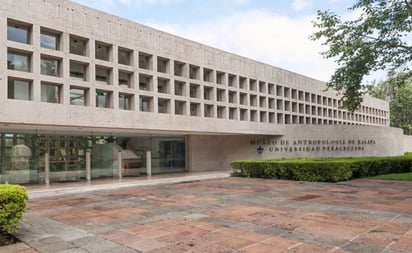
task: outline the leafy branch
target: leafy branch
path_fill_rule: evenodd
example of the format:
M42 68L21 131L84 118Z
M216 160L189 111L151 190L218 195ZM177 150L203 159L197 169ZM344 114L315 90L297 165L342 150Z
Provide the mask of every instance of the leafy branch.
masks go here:
M327 11L318 11L316 20L312 24L319 30L311 35L309 39L322 41L322 45L328 46L328 50L321 52L324 58L334 58L338 66L327 85L341 93L344 107L351 111L355 111L360 106L364 92L363 82L365 77L372 72L378 70L384 70L393 73L411 72L412 52L412 39L411 35L412 29L412 0L358 0L349 10L360 13L358 18L351 20L344 20L333 12Z

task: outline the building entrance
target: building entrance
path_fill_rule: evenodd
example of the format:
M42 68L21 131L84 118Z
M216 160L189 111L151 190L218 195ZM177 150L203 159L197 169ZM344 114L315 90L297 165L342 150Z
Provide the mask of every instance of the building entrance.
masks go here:
M101 178L115 178L146 175L148 170L146 154L151 153L151 174L183 172L187 171L186 164L186 137L181 136L163 137L158 136L154 137L141 136L133 137L99 136L44 135L28 133L0 133L0 183L34 184L39 183L90 180Z
M158 145L158 167L159 173L176 172L181 172L186 170L185 163L185 139L176 139L174 140L159 140Z
M137 159L125 161L127 167L131 168L134 167L140 169L140 173L146 173L146 152L151 150L151 172L154 174L181 172L187 171L186 164L186 158L187 154L186 149L186 137L175 136L171 137L149 137L144 136L140 137L136 137L119 140L120 145L125 149L130 151L137 155Z

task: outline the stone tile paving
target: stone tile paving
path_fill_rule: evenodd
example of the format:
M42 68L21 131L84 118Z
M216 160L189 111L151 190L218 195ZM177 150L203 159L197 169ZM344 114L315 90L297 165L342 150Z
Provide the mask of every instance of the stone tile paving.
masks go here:
M403 253L412 252L412 182L393 182L369 180L358 180L334 184L284 181L238 178L225 178L156 186L131 187L115 190L102 190L59 197L53 197L31 200L28 205L28 211L18 236L25 244L16 247L11 253L57 252L61 253L106 252L146 252L150 253L175 252L242 252L246 253L279 252L333 252L337 253L352 252L362 253L369 252ZM0 253L6 252L0 247Z

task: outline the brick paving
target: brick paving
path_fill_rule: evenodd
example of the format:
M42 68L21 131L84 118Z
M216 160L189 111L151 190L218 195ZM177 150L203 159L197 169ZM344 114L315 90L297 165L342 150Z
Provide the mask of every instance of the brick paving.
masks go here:
M55 197L51 196L31 199L28 204L28 209L21 230L17 236L24 242L8 249L8 253L29 253L40 252L44 253L125 252L171 253L176 252L242 252L246 253L283 252L333 252L338 253L351 252L366 253L371 252L403 253L412 252L412 182L403 182L368 180L357 180L334 184L239 178L222 178L217 179L148 186L137 186L118 189L103 189ZM6 252L3 246L0 253Z

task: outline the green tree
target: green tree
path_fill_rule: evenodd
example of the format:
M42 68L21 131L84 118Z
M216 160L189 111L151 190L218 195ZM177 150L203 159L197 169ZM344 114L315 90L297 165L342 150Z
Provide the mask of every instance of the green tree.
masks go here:
M360 11L360 16L353 20L344 20L336 14L330 11L317 11L317 19L312 23L319 30L310 36L311 40L319 40L328 47L328 50L320 53L326 58L334 58L338 66L327 85L332 88L342 93L343 106L351 111L356 110L360 105L364 91L363 81L365 76L376 70L384 70L394 73L404 72L411 77L412 48L411 44L412 26L412 0L358 0L349 10L354 11Z
M381 99L385 100L389 102L390 112L390 125L394 127L398 127L403 129L405 134L412 135L412 78L410 75L403 73L393 76L392 74L387 81L381 82L376 85L371 85L367 86L367 93L372 96Z

